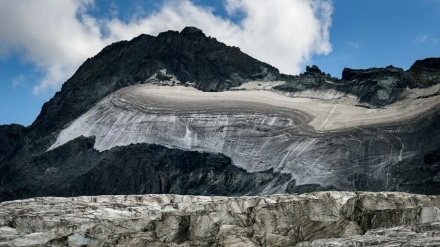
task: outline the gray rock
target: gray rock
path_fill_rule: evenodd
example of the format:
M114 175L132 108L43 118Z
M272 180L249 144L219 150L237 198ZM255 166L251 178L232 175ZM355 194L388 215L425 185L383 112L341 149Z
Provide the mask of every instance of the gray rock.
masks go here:
M4 159L9 155L14 155L12 154L15 148L18 147L21 141L22 142L26 132L26 128L20 125L16 124L13 124L9 125L0 125L0 162Z
M437 84L440 80L440 58L427 58L422 60L417 60L410 68L407 72L409 77L411 78L411 82L410 87L428 87Z
M250 173L231 164L231 160L222 154L204 153L167 148L163 146L146 144L146 143L114 148L103 152L99 152L93 148L95 142L94 138L88 138L80 137L61 147L33 158L24 164L6 164L10 166L0 168L0 177L4 184L0 188L0 201L39 196L71 196L88 195L166 193L208 195L228 195L259 194L261 189L271 184L275 186L281 186L290 180L290 175L277 173L269 171ZM29 173L21 172L21 169L33 172Z
M439 214L440 200L439 196L429 196L400 193L383 192L379 193L326 192L298 195L278 195L251 197L217 197L161 195L106 196L61 198L55 197L36 198L0 203L0 246L296 246L437 246L440 242L440 219Z

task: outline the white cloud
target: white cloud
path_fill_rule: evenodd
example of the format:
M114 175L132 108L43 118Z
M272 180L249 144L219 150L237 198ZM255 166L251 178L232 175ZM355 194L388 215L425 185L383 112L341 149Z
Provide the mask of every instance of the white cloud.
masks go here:
M424 43L424 42L428 41L429 38L428 35L418 35L416 38L416 42L420 43Z
M358 40L354 41L347 41L346 44L352 48L354 49L358 49L363 47L363 40Z
M262 0L226 0L226 8L232 16L237 13L244 13L244 18L237 24L212 14L212 9L197 6L189 1L168 1L161 10L145 18L126 23L119 20L113 20L107 25L114 39L128 39L142 32L156 34L167 29L179 30L188 25L199 27L208 35L215 37L226 44L240 47L243 51L254 57L277 67L283 72L296 74L300 71L306 61L314 54L327 54L332 50L329 41L329 28L331 24L332 6L329 1L317 0L304 1L300 0L278 0L274 1Z
M100 31L95 19L85 14L86 8L92 7L93 2L89 0L73 0L69 1L49 0L42 1L24 0L18 1L0 0L0 40L1 44L0 53L7 54L15 51L26 61L35 65L37 70L42 71L44 76L38 85L34 86L34 93L39 93L43 90L50 89L58 89L61 83L67 79L87 57L93 56L108 43L101 38Z
M416 43L426 43L434 45L437 45L439 41L436 37L431 37L425 34L421 34L423 35L418 35L415 39Z
M12 82L12 86L14 89L19 88L27 88L26 80L26 76L23 74L19 74L19 75L14 78L13 78Z
M33 89L37 94L48 89L57 89L77 68L85 59L94 55L105 46L117 40L130 39L142 33L156 35L160 32L168 30L180 30L189 25L201 28L207 35L215 37L226 44L240 47L243 51L256 58L273 65L286 73L297 74L313 54L328 54L331 50L329 39L329 28L331 24L332 6L330 0L225 0L224 4L230 15L226 17L220 17L213 14L213 9L199 6L188 0L166 0L161 8L149 15L136 14L128 23L115 18L98 20L87 14L86 10L94 7L94 0L44 0L40 1L28 0L15 1L0 0L0 55L20 54L21 58L35 65L37 69L43 72L44 78ZM244 17L236 24L228 19L239 13ZM106 30L105 37L101 30Z

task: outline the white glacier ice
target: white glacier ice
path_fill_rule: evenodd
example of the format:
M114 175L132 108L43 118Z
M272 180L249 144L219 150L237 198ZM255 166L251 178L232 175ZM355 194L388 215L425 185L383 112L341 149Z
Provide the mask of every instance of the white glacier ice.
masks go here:
M95 149L101 151L108 150L114 147L140 143L158 144L173 148L225 154L232 159L233 164L250 172L264 171L271 169L277 172L292 174L292 179L296 179L296 184L314 183L323 184L336 184L339 176L331 170L339 169L337 162L330 164L323 157L327 154L340 151L328 147L311 135L305 135L300 132L311 132L316 133L333 131L365 125L391 122L411 117L438 105L439 100L430 98L421 100L416 113L404 99L385 109L369 109L355 106L355 100L349 97L340 97L330 100L287 97L272 91L232 91L217 93L202 92L192 88L180 86L171 87L144 85L137 85L121 89L105 98L59 133L58 138L48 150L56 148L80 136L95 137ZM372 169L379 171L388 165L390 160L401 160L406 154L400 146L398 152L391 152L372 158L381 167ZM341 150L339 156L345 157ZM397 156L392 159L390 155Z

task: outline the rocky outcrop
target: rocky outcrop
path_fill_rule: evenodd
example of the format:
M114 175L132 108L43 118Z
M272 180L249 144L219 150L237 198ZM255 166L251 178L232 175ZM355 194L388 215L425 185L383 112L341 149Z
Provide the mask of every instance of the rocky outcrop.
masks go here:
M285 84L280 85L275 87L275 89L285 92L301 92L307 90L313 89L318 90L328 90L334 88L329 84L333 84L339 80L337 78L333 78L330 74L326 74L319 69L316 65L311 66L307 66L306 71L298 76L289 76Z
M342 73L342 81L345 82L345 86L340 86L337 88L341 91L345 91L354 95L358 96L360 102L365 102L374 106L385 106L398 100L402 92L409 85L405 72L400 68L396 68L392 66L389 66L385 68L375 68L363 70L357 69L351 69L345 68Z
M274 88L282 91L293 92L301 92L306 90L323 91L335 90L339 93L339 97L342 95L352 95L356 96L359 102L365 104L370 107L383 107L401 99L403 91L407 88L426 88L438 84L440 80L440 58L428 58L423 60L417 60L408 71L391 66L384 68L356 69L344 68L341 79L335 78L330 75L323 72L315 65L311 67L307 66L306 72L297 76L290 77L290 79L286 80L286 84L280 85ZM294 96L303 96L304 94L299 93ZM308 97L315 97L311 95Z
M440 80L440 58L427 58L422 60L417 60L410 68L407 72L411 82L410 87L427 87L438 84Z
M440 197L387 192L377 193L322 192L302 195L279 195L252 197L217 197L162 195L113 196L59 198L54 197L38 198L0 203L0 246L7 246L245 246L345 246L349 244L353 246L395 246L407 238L411 244L398 246L435 246L439 244L440 204ZM325 240L318 239L333 238Z

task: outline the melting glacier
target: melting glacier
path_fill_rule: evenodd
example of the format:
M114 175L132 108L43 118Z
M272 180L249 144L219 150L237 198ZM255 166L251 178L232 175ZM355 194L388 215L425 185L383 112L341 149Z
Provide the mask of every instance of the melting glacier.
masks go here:
M332 117L339 115L336 110L343 107L333 102L325 104L321 101L313 104L303 100L295 101L295 107L289 107L287 97L282 95L259 101L259 95L228 92L231 96L225 98L220 94L195 92L184 87L167 88L160 91L151 90L151 86L137 85L122 89L108 96L61 131L56 141L48 150L54 149L80 136L95 137L95 149L101 151L108 150L114 147L140 143L158 144L173 148L206 152L221 153L231 158L234 165L245 169L250 172L266 171L271 169L275 172L291 174L297 185L306 184L335 185L348 189L356 189L356 185L348 183L347 178L362 173L367 173L379 180L387 181L387 169L393 164L413 155L410 150L403 150L400 139L398 145L387 136L381 141L374 143L370 140L361 140L356 134L342 135L343 141L332 136L332 130L326 134L317 131L330 122ZM305 107L316 110L312 113L301 111ZM371 109L359 108L359 111L368 111ZM203 93L203 97L196 96Z

